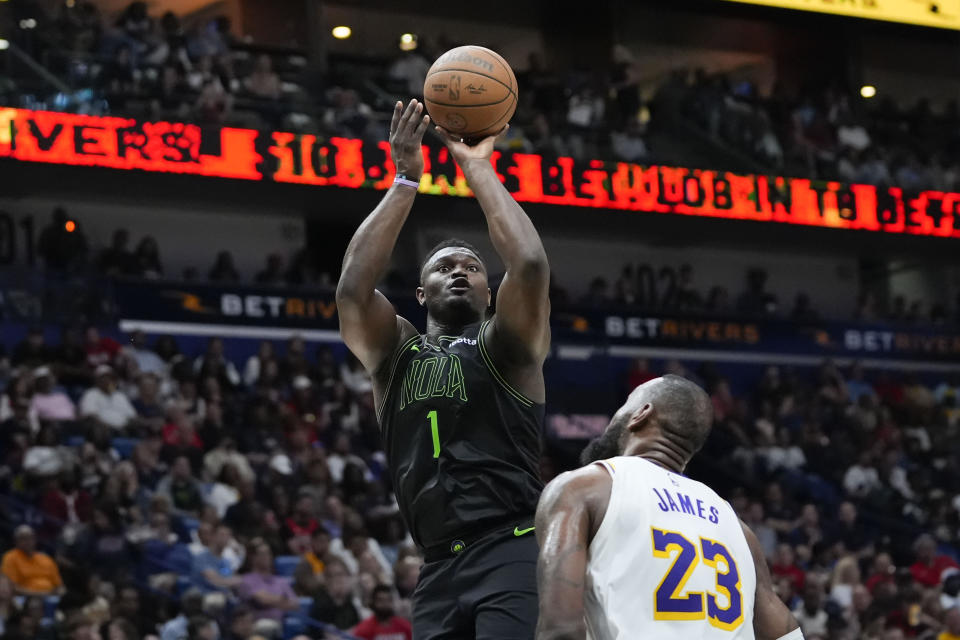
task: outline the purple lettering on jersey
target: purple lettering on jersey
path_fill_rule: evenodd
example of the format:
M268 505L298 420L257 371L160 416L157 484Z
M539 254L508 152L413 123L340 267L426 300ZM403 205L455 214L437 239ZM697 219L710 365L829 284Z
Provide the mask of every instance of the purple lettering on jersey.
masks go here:
M658 491L654 488L652 488L653 492L657 495L658 501L657 506L664 512L668 512L669 509L665 501Z
M704 507L703 502L701 499L697 499L696 504L697 502L697 508L698 516L702 519L706 519L704 513Z
M680 510L678 506L671 496L668 490L664 489L663 490L669 504L670 511L680 512Z
M678 494L678 498L681 508L683 512L689 515L695 515L695 511L694 511L691 498L689 496L679 493Z
M719 513L717 508L711 505L710 510L710 514L709 521L714 524L717 524L719 519Z

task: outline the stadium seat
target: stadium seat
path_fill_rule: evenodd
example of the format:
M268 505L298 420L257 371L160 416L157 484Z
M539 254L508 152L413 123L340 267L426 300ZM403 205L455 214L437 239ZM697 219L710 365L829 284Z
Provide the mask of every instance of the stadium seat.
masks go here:
M301 563L301 558L298 556L278 556L275 560L275 570L277 575L289 577L293 575L296 568Z
M289 640L299 635L306 633L306 624L298 617L288 616L284 618L283 633L284 640Z
M187 544L177 544L167 557L167 565L166 570L175 572L179 574L187 574L191 571L192 557Z
M299 597L300 605L300 613L304 616L309 616L315 600L311 597Z
M196 531L199 526L199 521L198 519L186 516L181 517L181 523L185 529L191 532Z
M55 617L55 613L60 600L60 596L48 596L44 598L44 619L51 619Z
M177 577L176 584L176 594L178 598L193 585L192 579L190 577L181 575Z
M123 459L128 459L131 455L134 448L138 443L140 439L130 438L114 438L111 443L112 446Z

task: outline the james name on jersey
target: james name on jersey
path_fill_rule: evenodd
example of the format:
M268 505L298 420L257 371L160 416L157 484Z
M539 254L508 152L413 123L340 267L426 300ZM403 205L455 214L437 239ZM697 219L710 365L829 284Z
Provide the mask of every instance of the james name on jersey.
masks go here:
M657 507L664 512L678 512L697 517L713 524L719 524L719 511L717 507L711 506L706 510L702 499L693 500L690 496L676 491L676 501L668 488L651 488L657 499Z

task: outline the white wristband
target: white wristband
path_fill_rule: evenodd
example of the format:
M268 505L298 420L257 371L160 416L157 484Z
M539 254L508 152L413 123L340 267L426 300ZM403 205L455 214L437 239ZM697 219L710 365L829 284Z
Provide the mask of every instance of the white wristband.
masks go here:
M785 635L780 637L778 640L804 640L801 628L798 628Z
M408 179L402 174L398 174L394 180L394 184L399 184L417 189L419 188L419 181L416 181Z

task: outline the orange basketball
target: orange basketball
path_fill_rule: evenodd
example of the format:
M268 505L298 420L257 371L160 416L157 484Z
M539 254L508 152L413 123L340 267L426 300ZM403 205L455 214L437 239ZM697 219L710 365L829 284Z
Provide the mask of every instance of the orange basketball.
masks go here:
M449 132L466 140L475 140L498 133L511 118L516 109L518 88L514 73L505 60L492 50L480 46L468 45L451 49L438 58L428 72L424 86L424 101L431 119Z

